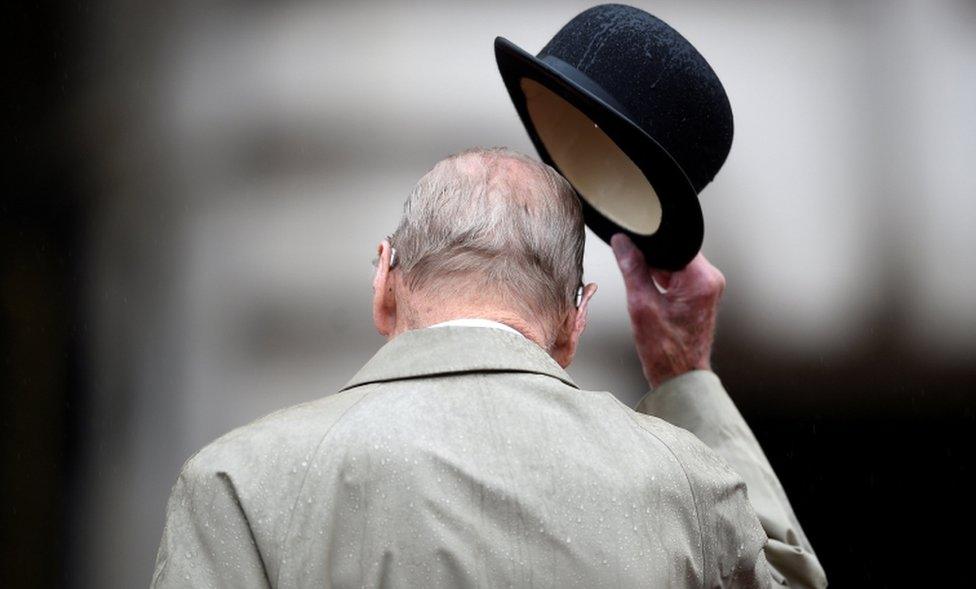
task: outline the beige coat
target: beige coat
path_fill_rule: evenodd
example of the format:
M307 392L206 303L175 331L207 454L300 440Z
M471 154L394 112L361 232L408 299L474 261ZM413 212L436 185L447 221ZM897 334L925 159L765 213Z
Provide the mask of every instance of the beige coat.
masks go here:
M231 432L201 450L186 463L172 492L152 583L156 587L666 587L765 586L788 580L791 586L825 586L825 576L759 446L714 374L698 371L678 377L646 396L634 411L606 392L584 391L539 347L522 336L487 327L445 327L405 332L381 348L338 394L282 410Z

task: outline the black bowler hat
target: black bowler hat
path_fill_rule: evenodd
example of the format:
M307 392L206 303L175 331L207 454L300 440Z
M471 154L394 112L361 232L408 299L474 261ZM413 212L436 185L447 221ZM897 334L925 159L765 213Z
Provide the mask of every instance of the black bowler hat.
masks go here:
M535 58L501 36L495 39L495 54L501 75L520 117L542 159L560 171L580 193L586 224L607 243L615 232L625 232L644 253L649 265L673 271L684 267L699 252L703 237L703 219L697 196L722 167L731 146L733 127L730 105L723 86L705 59L685 38L663 21L635 7L610 4L589 8L568 22Z

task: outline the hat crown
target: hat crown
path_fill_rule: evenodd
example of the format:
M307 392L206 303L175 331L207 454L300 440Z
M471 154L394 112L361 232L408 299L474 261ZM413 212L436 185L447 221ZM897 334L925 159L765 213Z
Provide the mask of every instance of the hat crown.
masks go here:
M730 150L733 132L732 114L728 99L720 81L703 56L679 33L661 20L639 9L624 5L606 4L587 9L568 22L539 53L537 58L555 57L585 75L616 103L610 106L626 109L624 113L666 150L682 169L697 193L711 181L723 164Z

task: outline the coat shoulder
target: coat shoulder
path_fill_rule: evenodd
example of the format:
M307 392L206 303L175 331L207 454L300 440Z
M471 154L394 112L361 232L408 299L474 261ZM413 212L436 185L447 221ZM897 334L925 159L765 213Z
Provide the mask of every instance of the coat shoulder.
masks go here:
M762 565L756 560L766 542L766 536L748 499L746 484L742 478L726 461L691 432L667 422L660 418L634 411L635 417L644 429L651 433L667 447L679 463L690 486L700 529L703 559L706 571L716 572L724 585L737 575L763 577L754 568Z
M744 491L745 485L742 479L725 460L698 438L694 433L654 416L632 411L632 415L643 430L653 436L666 447L680 465L693 489L699 494L706 490L710 494L724 494Z
M222 512L230 518L244 518L269 575L273 578L285 553L281 548L288 531L289 515L318 453L334 427L353 406L369 394L369 386L354 389L277 411L225 434L198 451L184 464L170 500L168 511L179 513L183 505L210 506L193 513L211 513L219 503L234 507Z
M250 473L285 470L299 466L304 458L314 453L318 445L345 413L368 393L366 386L361 388L342 392L315 400L281 409L228 432L202 448L187 460L183 468L183 477L206 476L221 473L242 475Z

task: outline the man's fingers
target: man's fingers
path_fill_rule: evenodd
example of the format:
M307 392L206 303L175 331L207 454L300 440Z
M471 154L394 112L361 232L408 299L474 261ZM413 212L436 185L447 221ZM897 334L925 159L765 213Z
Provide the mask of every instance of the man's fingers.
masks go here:
M612 236L611 241L611 246L617 259L619 266L624 273L629 273L644 266L643 256L626 234L618 233Z
M659 306L663 296L653 282L650 270L647 266L643 254L628 237L622 234L616 234L611 239L611 244L618 262L625 283L627 304L628 311L635 328L635 334L639 336L645 321L650 317L657 316L660 311Z
M612 236L611 245L628 291L641 293L649 289L654 290L650 282L650 278L643 254L626 235L619 233Z

